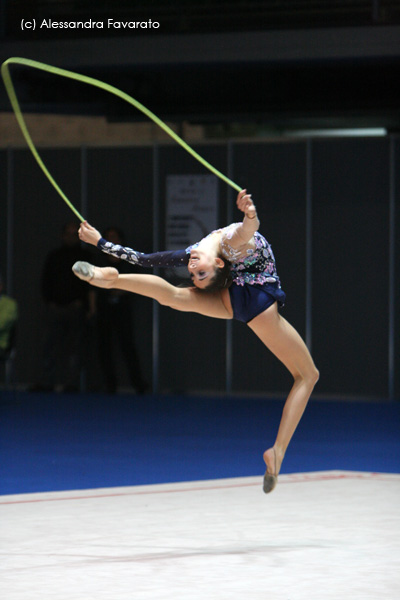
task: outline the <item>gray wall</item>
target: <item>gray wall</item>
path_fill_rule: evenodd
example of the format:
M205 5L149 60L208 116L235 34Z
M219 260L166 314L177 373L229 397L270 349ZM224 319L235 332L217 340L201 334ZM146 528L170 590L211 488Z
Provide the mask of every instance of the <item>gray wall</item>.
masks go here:
M6 275L7 257L7 161L7 151L1 149L0 154L0 238L1 242L0 263L0 271L5 279Z
M394 240L394 214L399 218L399 140L392 138L345 138L308 141L237 143L198 146L196 150L216 167L253 193L261 221L261 230L273 246L281 279L288 298L283 314L308 341L321 375L317 393L349 396L389 397L389 393L399 396L398 320L394 308L399 305L398 277L398 238L390 253L390 231ZM287 392L291 376L242 323L230 324L190 314L178 314L164 307L155 309L152 301L136 297L135 302L135 334L147 379L155 382L161 391L225 391L227 370L231 377L232 391L270 394ZM167 174L204 174L204 168L178 146L166 145L162 147L50 149L41 152L47 166L74 205L99 229L114 223L125 230L128 244L145 252L164 246L165 188ZM28 150L8 151L12 156L12 185L7 192L7 150L0 152L0 224L1 246L0 268L10 281L12 291L20 306L17 365L18 380L22 385L35 382L39 368L44 308L40 296L40 275L46 253L58 244L62 225L73 216L39 169ZM226 225L230 209L234 220L241 218L234 208L235 192L219 181L219 224ZM88 385L94 389L98 372L94 337L89 355ZM7 203L12 206L11 252L7 254ZM226 332L232 336L232 363L226 356ZM156 310L157 335L153 337L153 310ZM390 281L396 304L390 303ZM122 369L122 384L127 379Z

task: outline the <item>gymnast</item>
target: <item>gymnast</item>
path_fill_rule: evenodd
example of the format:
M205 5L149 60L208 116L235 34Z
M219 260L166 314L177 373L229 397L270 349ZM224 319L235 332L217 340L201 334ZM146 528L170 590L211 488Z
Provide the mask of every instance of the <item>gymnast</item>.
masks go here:
M259 223L255 205L246 190L242 190L237 196L237 207L244 215L243 221L212 232L199 242L184 250L145 254L105 241L99 232L85 221L81 223L79 234L81 240L96 246L103 251L143 267L161 267L186 266L194 285L190 287L177 287L158 276L150 274L121 274L113 267L100 268L84 262L75 263L73 270L76 276L97 287L130 291L154 299L162 305L181 311L194 312L206 316L223 319L235 319L245 322L264 344L286 367L294 378L294 384L285 402L275 444L263 453L266 470L263 482L263 492L268 493L274 489L284 456L289 443L302 416L319 375L308 349L299 334L278 312L278 307L283 305L286 297L281 287L271 246L258 231Z

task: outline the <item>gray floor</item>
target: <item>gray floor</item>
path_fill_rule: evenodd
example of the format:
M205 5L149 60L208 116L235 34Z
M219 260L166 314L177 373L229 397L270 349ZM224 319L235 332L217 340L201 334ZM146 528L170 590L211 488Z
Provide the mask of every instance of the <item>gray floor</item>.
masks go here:
M339 600L398 600L400 596L400 475L329 471L281 476L277 487L271 495L262 494L260 478L231 479L147 486L5 496L0 497L1 523L0 597L5 600L146 600L207 599L230 600Z

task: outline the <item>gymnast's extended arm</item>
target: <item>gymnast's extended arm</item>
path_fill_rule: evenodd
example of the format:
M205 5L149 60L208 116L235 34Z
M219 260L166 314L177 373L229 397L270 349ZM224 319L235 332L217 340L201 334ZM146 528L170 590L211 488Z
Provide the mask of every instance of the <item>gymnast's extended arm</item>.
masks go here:
M130 248L109 242L103 238L99 232L85 221L81 225L79 231L79 236L82 241L94 245L104 252L120 259L139 266L148 268L157 267L163 267L167 268L187 265L189 260L189 255L185 250L171 251L165 251L147 254L136 251Z

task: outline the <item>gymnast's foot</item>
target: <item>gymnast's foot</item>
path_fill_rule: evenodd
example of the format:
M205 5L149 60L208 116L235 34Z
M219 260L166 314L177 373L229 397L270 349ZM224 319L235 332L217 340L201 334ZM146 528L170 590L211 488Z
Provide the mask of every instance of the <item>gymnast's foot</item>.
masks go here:
M73 265L72 270L77 277L97 287L107 288L111 288L118 278L119 272L113 267L108 267L100 268L83 261L78 261Z
M281 463L283 461L279 457L275 447L272 447L264 452L263 457L267 467L264 477L263 484L263 491L267 493L271 492L276 486Z

